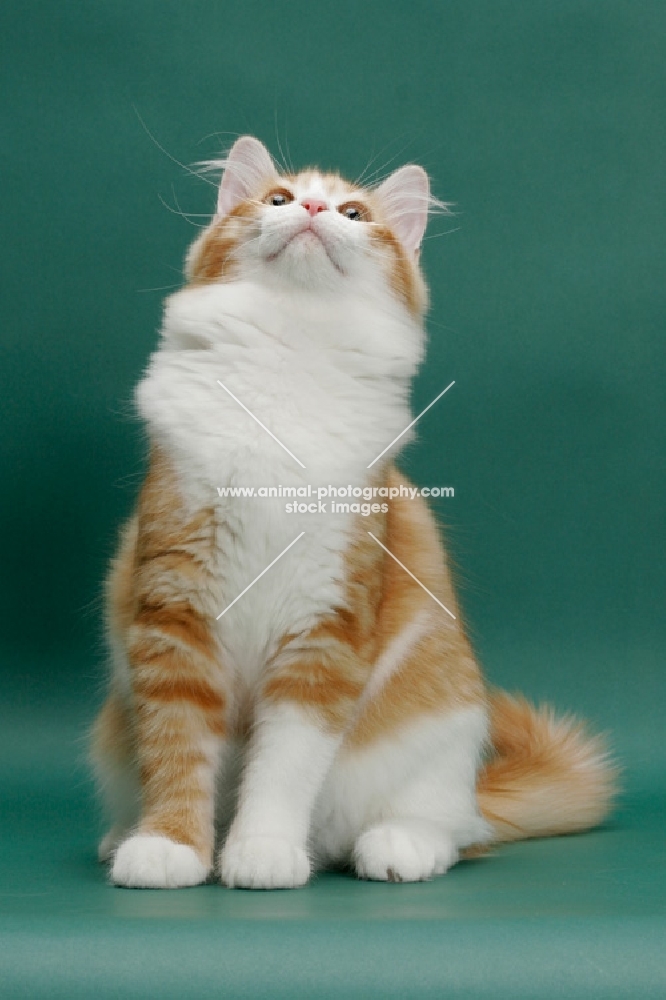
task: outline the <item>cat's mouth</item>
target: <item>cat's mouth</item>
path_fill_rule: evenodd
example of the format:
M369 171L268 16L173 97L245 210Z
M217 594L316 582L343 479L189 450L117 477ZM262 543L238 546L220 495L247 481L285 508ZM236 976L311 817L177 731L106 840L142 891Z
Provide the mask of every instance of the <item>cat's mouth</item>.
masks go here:
M309 242L317 242L324 250L329 260L339 273L344 273L342 269L332 256L326 242L320 233L314 228L312 224L308 223L289 237L278 250L268 256L268 261L273 261L279 257L289 246L297 240L303 240Z

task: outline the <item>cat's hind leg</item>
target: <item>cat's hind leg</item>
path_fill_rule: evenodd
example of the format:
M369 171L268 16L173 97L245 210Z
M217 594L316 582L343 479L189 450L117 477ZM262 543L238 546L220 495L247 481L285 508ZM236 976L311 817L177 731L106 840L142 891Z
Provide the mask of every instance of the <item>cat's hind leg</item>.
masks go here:
M491 830L479 813L475 789L476 775L487 735L487 714L484 704L472 704L419 717L364 745L346 745L336 760L319 799L313 831L313 848L323 864L350 864L361 878L390 881L419 881L441 874L457 862L461 848L488 841Z
M475 788L477 770L486 736L487 725L485 708L479 705L457 710L440 719L423 719L413 727L413 732L398 734L395 747L384 749L390 754L400 749L412 757L414 767L410 768L407 755L402 780L388 793L377 811L381 814L368 824L356 839L353 849L353 863L359 877L386 881L418 881L442 874L458 861L460 849L489 840L490 830L478 811Z

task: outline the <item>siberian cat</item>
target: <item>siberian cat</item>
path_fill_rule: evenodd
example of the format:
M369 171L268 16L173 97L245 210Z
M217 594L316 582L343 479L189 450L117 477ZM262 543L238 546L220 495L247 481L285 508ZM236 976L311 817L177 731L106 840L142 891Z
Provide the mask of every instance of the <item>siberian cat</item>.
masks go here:
M614 775L598 738L586 737L579 725L501 693L489 695L463 629L437 525L422 498L412 498L392 458L408 438L410 382L423 356L426 291L417 260L431 204L427 174L417 165L402 166L378 186L365 188L317 170L284 175L258 139L241 137L224 161L216 214L188 252L186 286L166 301L160 343L136 392L150 445L149 469L134 514L125 526L107 584L107 618L113 665L110 693L93 730L93 757L114 824L99 847L116 885L175 888L204 882L213 871L230 887L274 888L304 885L315 866L351 866L361 878L396 881L428 880L489 843L582 830L603 820L613 795ZM288 485L375 487L378 503L323 513L278 499L219 496L226 488Z

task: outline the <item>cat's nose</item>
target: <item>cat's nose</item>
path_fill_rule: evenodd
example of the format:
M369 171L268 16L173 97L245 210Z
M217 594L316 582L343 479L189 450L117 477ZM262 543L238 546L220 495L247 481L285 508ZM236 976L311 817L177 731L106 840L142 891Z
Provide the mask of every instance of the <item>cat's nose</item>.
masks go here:
M307 210L312 217L323 211L327 210L327 205L325 201L312 198L306 198L301 201L301 205Z

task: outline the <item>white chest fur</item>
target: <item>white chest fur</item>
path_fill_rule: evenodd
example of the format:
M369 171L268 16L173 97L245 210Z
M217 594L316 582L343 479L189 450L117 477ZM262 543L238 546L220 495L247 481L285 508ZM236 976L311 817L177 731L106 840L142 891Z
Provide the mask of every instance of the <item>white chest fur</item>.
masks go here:
M219 527L212 612L220 613L303 531L301 539L219 621L220 639L237 671L252 675L260 668L275 641L287 631L306 628L341 600L344 555L354 515L332 513L329 500L325 512L287 513L285 498L219 498L218 487L303 486L363 486L369 479L368 464L409 424L408 385L422 354L422 329L401 309L355 295L353 307L343 301L310 297L304 292L284 294L245 282L185 289L168 300L160 344L137 391L138 409L147 423L151 438L163 447L177 470L185 502L193 510L216 505ZM261 421L283 445L284 449L256 422Z

